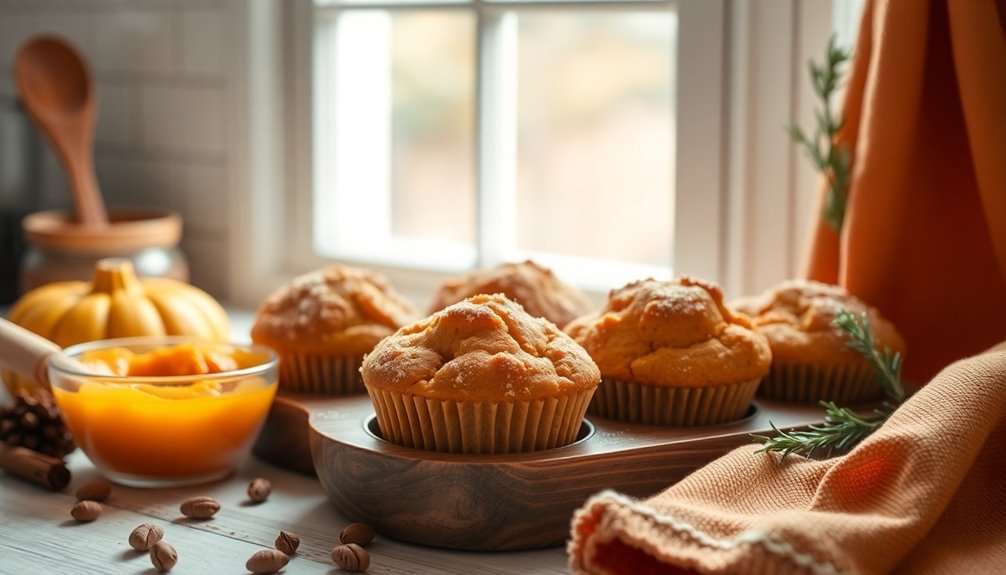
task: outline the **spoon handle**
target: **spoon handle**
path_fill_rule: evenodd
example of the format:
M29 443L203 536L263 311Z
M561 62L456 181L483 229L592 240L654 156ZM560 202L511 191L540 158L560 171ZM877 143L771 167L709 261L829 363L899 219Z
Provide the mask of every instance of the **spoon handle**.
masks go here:
M103 227L108 222L94 170L93 143L97 106L93 79L86 63L80 53L70 44L55 36L43 35L28 40L20 46L14 60L14 77L24 104L30 115L55 148L67 173L76 208L74 213L76 221L87 227Z
M85 133L80 138L79 147L72 149L64 149L63 158L65 167L69 175L71 186L74 192L76 220L84 225L93 226L107 225L108 221L105 207L95 174L89 134Z
M62 350L58 345L36 334L5 319L0 318L0 363L16 372L49 388L47 368L48 359L54 354L61 354Z

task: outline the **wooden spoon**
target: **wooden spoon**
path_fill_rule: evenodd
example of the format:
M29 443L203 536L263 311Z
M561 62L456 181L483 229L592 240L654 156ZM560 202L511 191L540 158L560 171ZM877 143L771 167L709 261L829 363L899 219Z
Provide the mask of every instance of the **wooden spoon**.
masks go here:
M80 54L71 45L56 37L39 35L21 46L15 57L14 76L22 99L29 113L49 139L56 150L68 174L74 196L76 221L86 226L102 226L109 223L94 171L93 156L93 136L95 123L96 103L95 91L90 73Z
M66 356L58 345L34 333L5 319L0 318L0 364L49 388L48 362L53 356L61 356L66 361L77 371L87 374L90 370L76 359Z

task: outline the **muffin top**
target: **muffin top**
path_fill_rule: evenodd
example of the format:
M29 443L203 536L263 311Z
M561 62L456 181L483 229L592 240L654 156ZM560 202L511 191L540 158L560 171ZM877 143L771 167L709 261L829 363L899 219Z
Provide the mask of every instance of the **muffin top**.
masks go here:
M638 281L611 291L606 306L599 313L579 318L566 327L566 331L590 353L605 378L676 387L696 387L740 383L760 378L767 374L771 361L771 354L765 338L754 331L747 319L733 313L724 304L720 288L714 284L684 276L674 281Z
M552 271L531 261L520 263L505 263L492 268L445 280L436 294L430 308L430 314L474 295L500 293L521 304L526 312L535 317L543 317L562 327L573 319L590 311L591 304L583 293L559 280Z
M877 347L904 353L905 342L894 326L880 315L877 310L867 305L841 287L808 280L797 279L787 281L756 296L741 298L731 302L731 307L749 316L756 329L767 337L772 350L774 360L816 363L862 363L867 361L859 353L848 347L849 335L833 324L841 309L846 309L858 318L866 311Z
M481 294L449 306L427 318L403 327L380 343L364 360L361 370L364 383L370 389L387 389L432 399L463 401L526 401L563 396L591 389L599 385L600 373L588 354L568 336L545 319L531 317L520 305L499 294L487 295Z
M384 276L371 271L336 264L297 277L271 294L259 308L251 333L253 341L274 347L278 350L307 353L328 353L341 356L358 355L369 352L378 342L414 317L414 307L392 289Z

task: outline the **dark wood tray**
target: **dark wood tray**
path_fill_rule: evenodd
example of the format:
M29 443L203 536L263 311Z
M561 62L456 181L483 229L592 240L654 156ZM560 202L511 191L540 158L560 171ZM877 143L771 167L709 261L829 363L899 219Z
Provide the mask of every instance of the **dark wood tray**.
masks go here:
M656 493L733 448L753 442L749 434L770 432L769 421L786 430L820 422L820 406L796 406L757 400L745 419L727 424L698 427L661 427L627 424L588 416L575 444L545 451L508 455L454 455L402 447L383 440L368 396L334 398L302 395L279 395L254 450L258 456L285 467L308 473L315 472L335 507L349 519L368 523L387 536L421 544L455 549L496 550L535 548L562 544L568 538L571 515L589 496L604 489L615 489L630 496L645 497Z

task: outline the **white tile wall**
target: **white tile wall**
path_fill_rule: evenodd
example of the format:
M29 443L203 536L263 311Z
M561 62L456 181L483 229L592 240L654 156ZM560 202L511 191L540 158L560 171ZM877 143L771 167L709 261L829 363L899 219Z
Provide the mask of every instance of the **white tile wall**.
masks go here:
M112 10L98 18L96 26L96 39L95 68L101 72L132 72L140 75L171 72L173 62L172 47L172 13L165 10L142 10L133 8L129 3Z
M18 47L28 37L32 35L34 27L34 16L30 14L13 12L0 15L0 60L8 70L13 61Z
M136 139L134 133L136 132L138 103L137 90L133 82L113 81L109 80L101 83L97 90L97 95L99 107L95 138L97 144L128 145L133 144Z
M215 236L190 234L186 231L182 240L181 249L187 255L190 266L190 272L194 284L212 294L227 293L227 286L226 277L220 273L221 264L228 256L228 251L226 245L226 233L221 233ZM198 257L193 256L198 253Z
M105 155L97 159L97 172L109 210L118 207L157 207L171 210L186 214L185 192L178 189L172 162L168 160L119 157Z
M217 164L198 164L189 162L187 163L177 163L175 169L178 190L185 195L186 227L197 235L201 232L211 232L223 229L222 221L227 215L226 189L227 175L223 165Z
M223 153L224 125L221 89L213 87L192 87L165 85L154 83L141 87L140 143L152 149L165 149L176 152L213 156Z
M73 11L57 11L38 15L34 21L33 31L37 33L44 33L58 35L68 40L84 54L89 60L93 61L95 54L95 45L94 20L92 11L79 10Z
M8 70L7 73L0 74L0 96L12 96L16 94L16 89L14 85L13 79Z
M69 185L56 154L52 151L47 142L43 141L40 148L41 152L41 166L37 190L39 205L54 208L64 206L70 207L69 195L70 197Z
M226 30L221 10L193 10L182 12L179 17L180 68L187 73L215 76L222 76L225 72L224 59L227 37L222 31Z
M226 219L228 173L233 161L227 149L227 110L224 99L229 90L227 68L232 31L225 15L229 3L245 0L73 0L0 0L0 94L13 93L12 62L19 44L39 31L63 36L82 51L96 77L99 109L95 140L96 171L108 206L162 207L179 211L186 222L182 246L190 261L193 283L219 296L227 293L228 223ZM62 170L51 151L43 159L44 172L39 192L56 199L70 196Z

